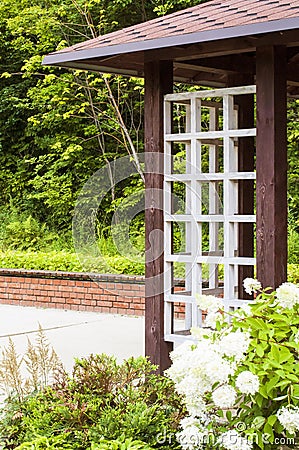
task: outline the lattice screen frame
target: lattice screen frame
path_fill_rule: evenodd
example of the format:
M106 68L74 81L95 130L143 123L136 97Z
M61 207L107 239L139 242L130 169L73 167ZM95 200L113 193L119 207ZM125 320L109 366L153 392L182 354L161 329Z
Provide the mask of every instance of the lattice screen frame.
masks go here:
M238 172L238 138L256 136L256 128L238 129L238 112L234 102L234 96L255 94L256 86L241 87L165 95L164 104L164 132L165 136L164 161L164 228L165 244L164 259L165 263L164 278L165 310L165 340L175 342L185 340L191 327L202 325L202 313L196 305L196 293L203 293L223 296L225 309L232 310L245 303L238 298L238 267L246 265L255 266L255 257L238 257L238 223L256 223L255 215L238 215L238 181L243 180L256 180L255 172ZM184 214L173 214L173 182L183 183L186 189ZM185 173L174 173L173 164L173 143L185 144L186 151ZM186 238L185 253L173 253L173 223L184 224ZM185 118L186 122L184 132L173 133L173 105L184 105L186 111ZM180 262L185 264L185 292L174 292L174 280L173 265ZM185 304L185 326L181 332L174 332L174 304ZM202 252L202 223L209 223L209 252ZM202 171L201 151L203 144L209 148L209 169L207 174ZM209 184L208 215L202 212L202 189L205 182ZM209 111L209 131L201 131L201 119L202 107ZM208 264L209 270L208 288L203 287L202 264ZM223 172L219 172L218 162L219 142L223 142ZM218 277L218 264L224 266L224 286L220 285ZM223 224L223 250L219 246L219 234L220 224ZM223 205L220 204L218 183L223 183ZM219 110L223 108L223 130L219 129ZM211 97L222 101L207 101Z

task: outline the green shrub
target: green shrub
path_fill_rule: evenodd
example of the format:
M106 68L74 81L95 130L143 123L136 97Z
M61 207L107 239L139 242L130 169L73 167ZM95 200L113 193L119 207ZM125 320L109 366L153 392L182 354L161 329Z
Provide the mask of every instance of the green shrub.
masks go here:
M72 248L72 237L70 231L61 233L56 231L51 231L46 224L42 224L32 216L24 213L18 213L17 211L5 212L0 210L0 250L17 250L22 251L26 250L31 251L61 251L59 250L68 251Z
M137 262L132 259L120 256L90 257L86 257L65 251L36 252L28 251L6 251L0 253L0 266L3 268L11 268L33 270L65 271L70 272L86 272L119 274L138 275L144 275L144 264ZM288 279L290 282L299 283L299 264L288 264ZM184 268L179 262L175 268L175 275L178 279L184 277ZM203 265L203 274L204 278L208 279L208 270L207 265ZM219 274L221 280L223 277L223 268L221 265ZM83 267L81 260L85 262Z
M298 284L299 282L299 264L289 264L288 267L288 281L293 283Z
M10 251L0 252L0 267L5 268L11 268L33 270L44 270L74 272L86 272L119 274L138 275L144 275L144 271L145 267L143 262L138 262L133 259L122 256L116 256L88 257L65 251L34 252L32 251L18 251L8 250ZM299 264L288 264L288 281L295 283L299 283ZM180 263L175 264L175 277L180 278L184 278L184 266ZM204 279L208 279L208 267L205 263L203 266L203 275ZM219 269L220 279L223 279L223 268L220 264Z
M175 393L172 382L164 377L154 374L155 367L150 364L145 357L132 358L119 365L114 358L104 355L91 355L88 359L76 360L71 377L62 371L53 385L20 401L10 398L3 410L0 426L0 433L3 449L15 448L26 449L55 448L90 449L140 449L149 450L150 446L154 448L178 448L178 443L159 443L158 436L174 434L185 411L179 396Z
M44 436L40 436L29 442L25 442L19 446L16 447L16 450L39 450L46 449L50 450L59 449L73 449L72 444L67 442L67 433L61 434L57 436L48 438Z
M32 252L34 251L11 251L0 252L0 266L3 268L11 268L33 270L45 270L56 271L79 272L110 273L121 274L144 275L144 264L136 262L128 258L119 256L113 257L96 257L82 258L75 253L70 253L66 251ZM83 266L81 262L83 260Z
M2 268L10 268L34 270L50 270L54 271L61 270L59 271L82 272L82 267L78 259L77 255L73 253L52 251L50 252L17 251L7 251L5 252L0 252L0 264Z
M92 443L91 448L90 450L151 450L152 448L147 444L141 441L130 439L132 438L126 439L124 439L123 437L117 440L104 440L106 439L101 440L99 444Z
M49 437L40 436L33 440L29 442L25 442L16 448L16 450L39 450L46 449L50 450L59 449L73 449L72 443L67 443L67 433L56 436L48 438ZM142 441L134 440L131 438L125 439L123 437L117 440L112 440L102 439L100 443L96 443L92 442L90 447L85 450L152 450L152 447Z
M132 259L127 258L119 256L120 257L106 257L105 259L109 265L114 271L114 273L123 274L144 275L145 266L145 262L137 262Z
M298 264L299 262L299 233L292 228L289 229L288 242L288 259L289 263L294 264Z

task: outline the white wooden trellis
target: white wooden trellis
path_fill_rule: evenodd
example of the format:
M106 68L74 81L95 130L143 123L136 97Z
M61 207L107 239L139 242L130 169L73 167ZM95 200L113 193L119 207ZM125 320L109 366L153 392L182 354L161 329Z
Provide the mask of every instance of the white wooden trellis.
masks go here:
M223 297L225 309L232 310L244 304L244 300L238 299L238 266L255 265L255 257L238 257L238 228L240 223L255 223L255 215L242 215L238 213L238 185L241 180L255 179L255 172L238 172L238 138L256 136L256 129L238 129L238 113L233 96L255 94L256 86L241 87L165 95L165 111L164 212L165 249L164 254L165 267L164 274L165 314L165 341L177 342L185 340L191 327L202 325L202 314L196 304L196 294L205 293ZM185 319L184 330L174 331L174 306L177 302L185 305ZM185 242L183 251L174 252L173 243L173 235L174 223L182 228ZM174 287L176 274L174 268L178 264L183 264L185 268L185 291L176 291ZM184 169L177 172L173 149L176 144L184 148ZM184 193L184 211L173 208L177 200L174 194L174 183L179 183ZM183 109L185 124L174 131L174 107ZM204 252L203 237L204 225L208 231L208 248ZM208 129L202 130L203 112L208 113ZM224 282L219 283L219 265L223 266ZM203 155L205 151L208 158L208 168L203 169ZM208 277L208 286L204 286L204 276ZM204 199L204 194L208 192L208 199Z

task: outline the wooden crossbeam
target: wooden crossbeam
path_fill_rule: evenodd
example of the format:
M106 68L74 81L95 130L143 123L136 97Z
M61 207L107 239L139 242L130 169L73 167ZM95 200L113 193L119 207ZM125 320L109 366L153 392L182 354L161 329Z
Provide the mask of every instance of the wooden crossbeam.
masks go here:
M237 55L241 53L249 53L255 51L257 47L261 47L267 45L285 45L289 47L299 47L299 29L277 33L271 33L263 35L249 36L238 38L233 38L202 43L182 46L176 46L169 48L163 48L155 51L158 59L173 59L173 61L183 61L203 58L208 57L231 55ZM145 51L145 58L147 58L146 53Z
M185 61L186 64L192 63L194 67L198 66L202 71L206 70L212 72L222 74L233 74L237 73L248 74L255 74L255 55L243 54L239 54L237 55L230 55L214 57L205 58L201 58L197 60Z

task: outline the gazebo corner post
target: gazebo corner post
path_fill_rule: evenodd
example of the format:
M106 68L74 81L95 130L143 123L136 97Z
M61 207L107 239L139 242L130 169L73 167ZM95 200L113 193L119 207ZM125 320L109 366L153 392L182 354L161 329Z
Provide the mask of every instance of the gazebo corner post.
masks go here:
M163 163L164 143L164 122L163 118L164 102L164 95L173 91L173 61L160 61L154 52L148 52L145 59L144 70L145 85L144 104L144 131L145 153L145 254L145 353L153 364L158 366L157 372L161 373L170 366L169 353L172 349L173 344L164 340L164 224L163 195L164 167Z
M285 46L268 45L257 48L256 53L257 114L256 184L257 242L256 250L257 256L257 277L264 288L268 287L275 288L287 280L287 82L286 78L287 68L287 54Z

